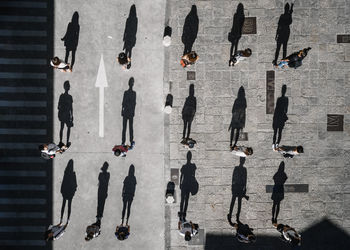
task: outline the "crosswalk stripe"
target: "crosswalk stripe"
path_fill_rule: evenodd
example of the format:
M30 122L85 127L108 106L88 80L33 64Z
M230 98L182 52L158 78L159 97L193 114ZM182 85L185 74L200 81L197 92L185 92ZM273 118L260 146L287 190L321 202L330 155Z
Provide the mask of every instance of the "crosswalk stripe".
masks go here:
M16 1L1 1L0 3L0 7L6 7L23 8L47 8L47 3L43 2L34 2Z
M1 115L0 118L0 122L1 120L4 121L47 121L47 116L45 115L19 115L13 114L15 115Z
M43 23L47 21L47 17L45 16L14 16L4 15L0 15L0 21L11 22L26 22Z
M31 190L44 191L46 189L46 185L32 185L14 184L0 184L0 190L4 191L5 190Z
M0 226L0 232L43 232L47 229L43 226Z
M10 212L0 212L0 218L35 218L42 219L46 218L46 213L44 212Z
M45 79L47 78L47 74L45 73L32 73L14 72L0 72L0 79L4 78L15 79Z
M46 129L22 129L4 128L0 128L0 134L20 135L46 135Z
M44 171L37 171L29 170L31 171L9 170L0 170L0 176L5 177L40 177L46 177L46 172Z
M0 107L45 107L47 106L47 102L45 101L0 101Z
M46 244L47 243L43 240L20 240L16 239L18 240L0 240L0 245L9 246L45 246Z
M0 36L21 36L19 37L31 36L46 37L47 35L47 31L45 30L15 30L1 29L0 32Z
M25 199L7 198L0 198L0 204L38 204L42 205L46 204L46 199Z
M47 92L47 88L45 87L1 87L0 85L0 94L1 92L12 93L45 93Z
M26 51L45 51L47 50L47 46L45 45L36 44L32 45L20 44L0 44L0 50L9 50Z
M27 58L0 58L0 64L20 65L45 65L47 64L47 60L45 59Z

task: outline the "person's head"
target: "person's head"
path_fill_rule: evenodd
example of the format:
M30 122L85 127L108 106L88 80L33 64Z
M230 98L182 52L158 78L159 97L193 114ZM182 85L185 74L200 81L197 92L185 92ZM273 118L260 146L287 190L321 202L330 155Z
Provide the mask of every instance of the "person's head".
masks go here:
M128 84L130 89L132 89L132 88L134 85L134 78L132 77L130 77Z
M189 89L189 94L190 96L194 96L194 84L190 84Z
M118 60L119 64L123 65L126 64L128 63L126 62L128 62L126 53L122 52L118 55Z
M248 237L248 239L250 243L254 243L256 240L256 236L252 234L249 234Z
M195 62L198 58L198 56L195 51L191 51L188 55L189 61L191 62Z
M91 241L89 240L93 239L93 234L91 231L90 233L86 235L85 240L87 241Z
M237 6L237 8L236 13L240 15L244 15L244 7L242 3L239 3Z
M311 47L307 47L309 48L305 48L301 51L301 55L303 58L307 56L309 50L311 50Z
M135 170L135 168L133 164L131 164L129 168L129 172L128 175L130 176L134 176Z
M238 91L237 99L238 98L245 98L245 90L243 86L241 86Z
M126 236L124 232L117 232L119 231L115 232L115 234L118 240L125 240L126 238Z
M107 170L109 166L110 165L106 162L104 162L103 167L102 165L101 169L103 172L107 171Z
M136 7L134 3L130 8L129 16L132 17L136 17Z
M190 162L192 158L192 154L191 151L188 151L187 154L187 161Z
M40 151L47 150L48 147L47 144L42 144L38 146L38 147Z
M248 155L252 155L253 153L253 149L251 147L247 147L246 152Z
M282 87L281 93L282 91L282 96L285 96L287 90L287 86L284 84Z
M190 241L191 239L191 233L187 231L185 234L185 241Z
M278 171L279 172L284 172L285 166L285 165L284 161L282 161L279 166Z
M298 153L304 153L303 147L301 146L297 146L297 148L296 149Z
M45 230L44 239L47 241L52 241L53 239L53 232L51 230L47 230L46 232Z
M197 9L196 5L192 5L191 10L192 11L190 11L192 15L197 15Z
M75 11L72 17L72 23L77 24L78 24L79 19L79 15L77 11Z
M290 7L289 3L286 3L284 9L284 13L288 13L290 9Z
M250 57L252 53L251 49L249 48L248 48L243 51L243 55L246 57Z
M69 81L65 81L64 84L64 89L67 93L70 89L70 85Z
M121 150L119 149L117 149L114 151L114 155L117 156L117 157L121 155Z
M57 57L55 57L51 60L53 64L57 66L58 65L60 64L60 59Z
M66 168L65 169L65 174L68 173L72 173L73 171L73 163L74 165L73 159L70 159L68 163Z

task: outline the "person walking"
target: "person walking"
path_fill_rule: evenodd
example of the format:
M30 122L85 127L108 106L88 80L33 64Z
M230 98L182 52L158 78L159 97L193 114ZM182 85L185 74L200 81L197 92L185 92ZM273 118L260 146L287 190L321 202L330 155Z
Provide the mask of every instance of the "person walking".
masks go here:
M301 66L302 66L302 62L303 60L307 55L309 50L311 50L311 47L307 47L309 48L304 48L304 49L297 52L295 52L284 59L282 59L278 65L278 67L284 69L289 67L295 69Z
M121 52L118 56L117 60L124 70L126 70L130 69L131 65L131 58L127 57L127 54L125 52Z
M38 147L41 152L41 157L43 157L45 159L51 159L55 157L56 153L60 153L62 154L65 150L69 149L64 145L61 145L61 147L58 146L54 143L46 143L48 144L43 144Z
M281 239L290 244L294 247L297 246L301 246L301 235L293 228L288 225L274 223L273 225L281 234Z
M182 110L182 118L184 123L183 134L183 135L181 143L184 144L190 139L191 125L195 115L197 105L196 98L194 95L194 84L190 84L189 89L189 95L186 99ZM187 137L186 134L186 129L187 131Z
M276 107L274 111L273 120L273 125L272 125L274 133L273 136L273 141L272 148L275 152L279 146L282 136L282 132L285 125L285 123L288 119L287 113L288 111L288 106L289 100L288 102L288 97L285 96L287 88L287 86L283 84L282 89L282 93L281 97L278 98L276 103ZM275 140L278 132L278 136L277 141Z
M122 140L122 145L125 145L126 137L126 130L127 122L129 122L129 131L130 145L134 145L133 136L133 119L135 114L136 100L136 93L133 89L134 83L134 79L135 78L131 77L128 84L129 85L129 89L124 92L122 104L122 110L121 114L123 118Z
M279 147L275 150L282 154L285 158L293 158L293 157L302 153L304 153L303 147L301 146L287 146L283 145Z
M117 239L122 241L123 240L127 239L130 234L130 226L126 224L125 226L122 224L118 226L117 225L115 235L117 238Z
M275 53L275 57L272 63L273 63L274 66L277 66L277 62L281 46L282 44L283 46L283 55L282 59L286 58L287 52L287 44L289 39L290 33L290 27L289 27L292 23L292 16L294 3L291 4L291 7L288 2L285 5L284 12L280 17L278 23L278 27L276 33L275 39L277 43L276 51Z
M239 146L235 146L231 148L231 151L237 156L246 158L244 157L246 157L253 154L253 149L251 147Z
M184 68L185 68L196 63L196 62L199 58L199 57L196 52L192 51L190 53L183 55L180 61L181 66Z
M62 222L56 225L50 225L46 231L44 235L44 239L47 241L52 241L57 240L61 237L62 237L65 232L66 229L68 225L69 221L67 221L66 224L62 224Z
M60 59L58 57L54 57L54 58L50 60L50 65L55 69L57 69L61 71L62 72L72 72L72 71L69 64L64 62Z
M244 61L247 58L251 56L252 52L250 48L246 48L248 49L242 50L237 51L233 56L232 54L229 64L229 66L233 66L237 65L240 61Z
M284 173L285 163L282 161L279 166L278 171L273 175L274 185L273 190L271 198L273 200L272 213L272 223L277 223L277 218L279 214L280 208L280 203L284 198L284 184L288 178L285 172Z
M236 223L232 223L231 219L229 217L229 224L236 229L236 237L239 242L244 243L253 243L256 241L256 237L253 232L253 228L250 228L249 225L241 223L241 222Z
M228 39L231 43L230 53L230 57L229 66L233 66L231 64L231 60L234 55L237 54L238 47L238 43L242 35L243 26L245 19L244 11L244 7L242 3L238 3L236 12L234 15L233 20L233 24L231 30L232 31L228 33Z
M85 239L87 241L89 241L93 239L94 238L98 237L101 233L100 226L101 228L101 222L98 218L97 221L94 223L90 225L86 228Z
M235 148L239 137L239 132L245 127L246 115L246 111L247 105L245 95L245 91L243 86L242 85L239 89L237 97L234 102L234 104L232 110L232 117L230 125L228 129L229 131L231 128L230 141L230 147L231 151ZM232 145L234 133L236 131L235 141L233 145Z
M179 234L184 237L185 241L190 241L194 235L195 236L198 232L198 224L191 223L193 222L191 221L181 220L178 222L178 226Z

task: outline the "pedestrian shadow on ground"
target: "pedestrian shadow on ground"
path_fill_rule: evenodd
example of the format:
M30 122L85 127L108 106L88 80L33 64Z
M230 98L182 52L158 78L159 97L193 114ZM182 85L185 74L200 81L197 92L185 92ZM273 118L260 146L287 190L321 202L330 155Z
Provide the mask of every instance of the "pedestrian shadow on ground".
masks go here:
M70 159L64 172L64 175L61 186L61 192L63 199L61 210L61 215L60 222L62 222L66 203L67 200L68 202L68 210L67 221L69 221L71 213L71 209L72 201L73 198L77 188L77 184L76 175L73 168L73 164L74 164L72 159Z
M75 62L75 58L76 50L78 45L80 28L79 21L79 15L77 11L73 14L71 22L68 24L67 28L66 33L63 38L60 39L65 42L64 43L65 48L66 46L65 62L68 63L68 61L69 53L72 52L72 56L70 65L72 70Z
M274 184L271 199L273 200L272 213L272 223L277 223L277 219L279 214L280 208L280 203L284 198L284 184L288 178L285 172L284 171L285 167L285 163L282 161L279 166L278 171L273 175Z
M132 145L133 139L133 118L135 114L136 100L136 93L133 89L134 83L134 79L135 78L131 77L128 84L129 85L129 89L124 92L122 104L122 110L121 114L123 118L122 139L122 145L124 145L126 140L126 132L127 122L129 122L129 131L130 145Z
M193 163L191 163L192 155L191 151L187 151L187 162L186 164L182 166L181 170L180 183L181 195L180 208L179 215L180 219L185 220L186 220L186 215L190 193L193 195L196 195L198 191L199 187L199 185L195 177L196 165Z
M136 43L136 37L138 22L138 20L136 12L136 7L134 3L130 8L129 15L126 21L126 23L123 38L124 44L123 49L127 57L131 59L132 51L132 50Z
M192 50L193 45L197 37L199 21L197 13L197 9L196 5L192 5L191 11L189 13L186 17L185 20L184 27L183 25L182 41L184 45L184 50L183 55L190 53Z
M234 169L232 177L232 196L229 213L227 216L229 221L231 221L232 214L234 206L236 199L238 200L238 206L236 216L236 222L238 223L240 222L239 218L240 216L242 199L243 197L247 199L248 201L249 197L246 194L247 173L247 169L243 166L245 162L245 157L240 157L240 163L238 167L237 165Z
M64 93L60 95L58 105L58 118L60 122L60 130L59 134L60 140L60 145L63 145L63 135L64 125L66 125L67 129L67 142L66 144L69 148L70 144L69 140L70 136L70 131L72 126L73 128L73 100L72 96L68 93L70 89L70 85L69 81L65 81L64 84L64 88L65 92Z
M283 46L283 55L282 59L286 58L287 54L287 46L290 34L290 27L289 27L292 23L293 3L290 8L289 3L286 3L284 12L280 17L278 23L278 27L276 33L275 39L277 43L276 51L275 53L275 57L273 63L276 64L277 62L281 46L282 44Z
M239 3L237 7L236 13L234 15L233 20L233 24L231 30L228 34L228 39L231 43L230 54L230 58L235 54L236 54L238 48L238 44L242 34L242 31L245 18L244 11L244 7L242 3Z
M186 99L182 110L182 118L184 123L183 134L183 139L186 138L190 138L191 126L193 120L196 112L197 102L196 103L196 98L194 95L194 84L190 84L189 89L189 95ZM187 137L186 134L186 129L187 131Z
M232 146L233 139L234 135L235 130L236 131L235 136L235 141L233 146L236 146L239 136L240 130L242 130L245 126L246 116L246 112L247 104L245 96L245 91L243 86L241 86L238 92L237 97L234 102L232 109L232 117L231 122L229 127L229 131L231 128L230 141L230 146Z
M103 216L105 202L108 196L108 188L110 176L110 174L107 170L109 166L110 165L106 162L105 161L101 169L103 171L99 173L98 180L99 181L98 188L98 197L97 214L96 216L97 220L101 220L101 219Z
M273 126L272 126L274 131L273 138L273 144L280 144L280 143L282 136L282 132L286 122L288 119L287 113L288 111L288 103L289 105L288 97L285 96L287 88L287 86L283 84L282 89L282 93L281 97L278 98L276 103L276 107L274 111L273 120ZM275 140L278 132L278 136L277 141Z
M137 181L136 182L135 172L135 168L133 164L131 166L130 164L128 176L124 179L124 183L122 193L123 204L122 217L122 225L124 222L125 214L127 211L126 223L127 225L129 219L131 206L135 193Z

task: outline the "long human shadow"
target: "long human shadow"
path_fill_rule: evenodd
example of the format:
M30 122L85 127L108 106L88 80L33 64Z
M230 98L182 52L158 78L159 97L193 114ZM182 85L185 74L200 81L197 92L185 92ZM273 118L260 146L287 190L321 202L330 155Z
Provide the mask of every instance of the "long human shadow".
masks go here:
M245 18L244 11L244 7L242 3L239 3L237 7L236 12L234 15L233 20L233 24L231 30L228 35L228 39L231 43L230 54L230 60L232 56L237 53L238 45L240 39L242 35L242 31Z
M273 145L277 144L281 144L280 143L282 136L282 132L284 128L285 124L285 123L288 119L287 113L288 111L288 103L289 105L288 97L285 96L287 90L287 86L283 84L281 93L282 93L281 97L278 98L276 104L273 117L273 124L272 126L274 131L273 138ZM277 141L275 140L278 132L278 136Z
M186 215L190 193L193 195L196 195L198 191L199 187L198 183L195 177L196 165L193 163L191 163L192 155L191 151L187 151L187 160L186 164L182 166L181 170L180 183L181 194L180 209L179 214L180 220L186 221Z
M62 222L66 203L68 200L68 210L67 221L71 220L70 219L71 211L72 200L75 194L77 188L77 184L76 175L73 168L74 163L72 159L70 159L64 172L64 175L61 186L61 192L63 199L61 210L61 213L60 222Z
M290 27L289 27L292 23L292 18L293 8L294 4L292 2L291 7L288 2L287 4L286 2L284 9L284 13L280 16L278 23L278 27L276 33L275 39L277 43L275 54L275 57L273 62L276 66L281 46L282 44L283 46L283 59L286 58L287 54L287 46L290 34Z
M245 91L243 86L241 86L238 92L237 97L234 102L232 109L232 117L231 122L229 127L229 131L231 128L230 141L230 148L232 145L234 134L235 130L236 131L235 136L235 141L232 147L236 146L239 136L240 130L244 128L245 126L246 116L246 112L247 104L245 96Z
M105 202L108 196L108 186L110 177L110 173L108 172L107 171L109 166L110 165L106 162L105 161L101 169L103 171L99 173L98 179L99 183L98 188L98 198L97 213L96 217L99 221L102 219L104 210Z
M247 172L246 168L243 166L245 162L245 158L244 157L240 157L240 163L238 167L237 165L234 169L232 177L232 195L229 213L227 216L229 221L231 221L232 214L234 206L236 199L238 200L238 206L237 210L236 219L237 223L240 223L239 217L240 217L242 199L243 197L247 199L248 201L249 197L246 194Z
M194 95L194 84L190 84L189 89L189 95L186 99L182 110L182 118L184 123L183 134L183 139L186 138L190 138L191 126L193 120L196 112L197 105L196 98ZM186 132L187 129L187 135L185 138Z
M124 44L123 49L127 57L131 59L132 51L132 50L136 43L136 37L138 22L138 20L136 12L136 7L134 3L130 8L129 15L126 21L126 23L123 38Z
M277 219L279 214L280 208L280 203L284 198L284 184L288 178L285 172L284 171L285 167L285 163L282 161L279 166L278 171L274 174L273 178L274 182L274 185L271 198L273 200L272 213L272 223L277 223Z
M122 109L121 114L123 118L122 139L122 145L124 145L126 140L126 130L127 124L129 121L129 131L130 145L132 144L133 140L133 119L135 114L136 100L136 93L133 89L134 83L134 79L135 78L131 77L128 84L129 85L129 89L124 92L122 104Z
M64 125L66 125L67 129L67 142L66 144L69 148L70 144L69 139L70 137L71 127L73 127L73 100L72 96L68 93L70 89L70 85L69 81L65 81L64 84L64 88L65 92L60 95L58 105L58 118L60 122L60 133L59 131L60 142L59 144L63 145L63 135Z
M197 37L198 31L199 21L197 13L197 9L196 5L192 5L191 11L189 13L186 17L185 20L184 27L183 25L182 41L184 45L184 50L183 55L190 53L192 50L193 45Z
M123 204L122 215L122 225L124 222L125 214L127 211L126 223L128 226L128 221L130 216L130 212L131 206L135 193L137 181L136 182L135 172L135 168L133 164L131 166L130 164L128 176L124 179L124 183L122 193Z
M68 61L69 53L72 52L72 56L70 65L72 69L75 62L75 58L76 50L78 45L80 28L79 21L79 15L77 11L73 14L71 22L68 24L66 32L64 36L61 40L64 41L64 45L66 48L65 58L65 62L68 63Z

